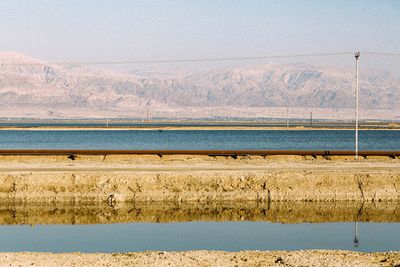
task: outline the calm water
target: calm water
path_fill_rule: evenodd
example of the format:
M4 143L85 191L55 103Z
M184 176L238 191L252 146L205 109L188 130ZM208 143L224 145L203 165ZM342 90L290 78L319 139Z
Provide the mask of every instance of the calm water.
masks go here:
M354 247L355 223L292 224L281 224L262 222L185 222L183 223L142 223L91 225L54 225L22 226L0 226L0 251L39 251L62 252L72 251L91 252L120 252L154 250L170 251L189 250L221 250L228 251L251 250L287 250L310 249L340 249L362 251L387 251L400 249L400 223L358 223L359 231L359 247Z
M166 131L135 131L0 131L0 149L96 149L223 149L262 149L293 150L297 149L312 150L354 150L354 131L320 131L316 130L308 131L300 131L296 130L290 131L261 130L245 131L220 131L216 130L204 131ZM360 131L360 150L400 150L400 131L372 130L368 131Z

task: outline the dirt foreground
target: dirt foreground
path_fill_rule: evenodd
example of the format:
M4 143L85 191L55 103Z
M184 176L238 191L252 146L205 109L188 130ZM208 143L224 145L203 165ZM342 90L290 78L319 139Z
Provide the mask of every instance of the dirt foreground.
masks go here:
M318 250L307 250L305 251L252 251L232 252L210 251L168 252L151 252L103 254L65 253L60 254L44 253L0 253L0 266L358 266L362 267L375 266L400 266L400 252L368 253L362 253L346 251Z

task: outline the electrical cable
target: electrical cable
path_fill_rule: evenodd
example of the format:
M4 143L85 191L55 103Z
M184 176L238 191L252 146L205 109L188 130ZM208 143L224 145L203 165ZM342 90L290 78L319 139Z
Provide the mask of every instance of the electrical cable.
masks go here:
M301 58L306 57L318 57L331 56L348 55L352 55L354 52L336 52L332 53L321 53L303 54L281 55L254 56L242 57L232 57L210 58L199 58L177 59L171 59L149 60L132 60L110 61L75 61L59 62L37 63L4 63L1 65L17 65L15 66L24 65L34 66L37 65L120 65L135 64L176 63L185 63L208 62L238 61L239 61L270 59Z

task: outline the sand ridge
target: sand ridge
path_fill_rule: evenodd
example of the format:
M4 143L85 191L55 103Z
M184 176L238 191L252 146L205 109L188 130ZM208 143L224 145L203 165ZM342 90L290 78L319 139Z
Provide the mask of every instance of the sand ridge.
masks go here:
M179 130L184 131L190 131L194 130L199 131L205 131L216 130L221 131L250 130L255 131L259 130L266 131L270 130L273 131L296 131L309 130L316 131L314 130L329 131L354 131L354 128L349 126L345 127L341 126L334 127L324 126L319 127L295 126L285 127L287 126L232 126L228 125L220 126L215 126L209 125L211 126L111 126L107 127L101 126L0 126L0 131L82 131L80 130L89 131L165 131L175 131ZM375 130L382 130L399 131L400 127L396 125L391 127L385 126L383 127L378 125L373 127L369 126L359 128L360 131Z

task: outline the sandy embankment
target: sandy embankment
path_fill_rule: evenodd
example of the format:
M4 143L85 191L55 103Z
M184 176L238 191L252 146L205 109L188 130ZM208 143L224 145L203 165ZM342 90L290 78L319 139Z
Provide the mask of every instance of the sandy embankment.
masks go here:
M10 263L14 266L126 266L358 266L362 267L375 266L394 266L398 267L400 263L400 252L364 253L345 251L317 250L311 250L307 251L267 251L263 252L255 251L230 252L212 251L167 252L116 253L112 254L97 253L95 254L71 253L54 254L52 253L0 253L0 266L9 266Z
M395 202L400 201L400 161L396 159L379 158L356 162L346 158L329 160L319 159L315 160L298 156L272 157L264 159L260 157L244 157L237 159L202 156L166 156L162 158L155 156L110 155L106 156L79 156L73 161L64 156L0 156L0 201L12 203L94 203L107 202L111 204L127 201L176 201L180 202L191 201L255 201L261 203L277 201L352 201L369 202L390 201Z

